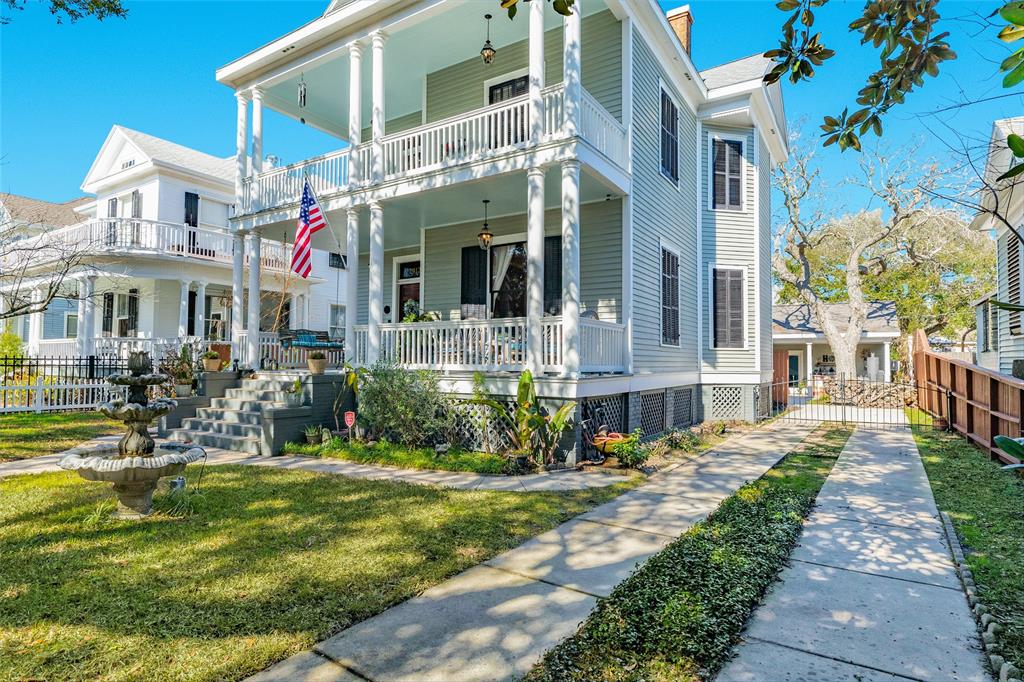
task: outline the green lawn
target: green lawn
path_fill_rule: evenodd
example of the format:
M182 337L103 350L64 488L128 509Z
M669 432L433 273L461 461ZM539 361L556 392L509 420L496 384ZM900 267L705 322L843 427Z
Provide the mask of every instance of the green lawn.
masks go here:
M922 427L913 430L939 509L948 512L963 543L966 557L978 585L979 597L1005 628L999 636L1004 650L1000 653L1019 669L1024 669L1024 480L1018 475L1003 471L982 452L957 435ZM911 419L916 423L930 423L930 419L921 411Z
M547 653L526 679L532 682L601 681L690 681L711 679L728 658L748 618L778 574L799 537L803 521L851 432L824 426L759 480L747 485L725 500L707 520L699 523L643 565L596 606L578 633Z
M285 454L298 454L342 459L362 463L387 465L404 468L429 469L487 474L503 474L504 459L499 455L470 451L454 448L443 454L436 453L433 448L411 448L382 441L370 446L357 442L350 445L346 439L334 438L328 443L317 445L287 443L284 449Z
M1 679L66 680L238 680L421 592L449 576L509 548L619 494L633 483L573 492L525 494L450 490L391 482L359 480L301 471L237 466L206 467L200 496L191 496L192 515L177 518L166 510L138 523L109 520L113 494L107 485L86 482L67 472L0 479L0 675ZM170 497L157 496L157 509L170 510ZM199 469L194 465L187 470L193 483Z
M85 412L45 413L41 414L21 413L0 415L0 462L25 459L60 452L73 447L84 441L101 436L124 432L124 425L95 412Z

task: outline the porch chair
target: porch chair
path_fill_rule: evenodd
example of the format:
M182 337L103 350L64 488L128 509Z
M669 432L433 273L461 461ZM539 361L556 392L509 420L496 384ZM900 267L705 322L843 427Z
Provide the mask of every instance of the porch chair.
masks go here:
M293 347L297 348L318 349L344 349L344 342L330 339L328 332L313 330L298 329L294 330L287 330L279 332L279 340L282 348L286 350Z

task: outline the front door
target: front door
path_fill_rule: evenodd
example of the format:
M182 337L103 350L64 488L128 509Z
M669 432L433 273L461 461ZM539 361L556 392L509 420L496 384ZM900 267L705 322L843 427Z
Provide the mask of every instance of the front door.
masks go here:
M800 359L798 355L790 355L788 358L788 380L791 385L797 385L800 380L799 363Z

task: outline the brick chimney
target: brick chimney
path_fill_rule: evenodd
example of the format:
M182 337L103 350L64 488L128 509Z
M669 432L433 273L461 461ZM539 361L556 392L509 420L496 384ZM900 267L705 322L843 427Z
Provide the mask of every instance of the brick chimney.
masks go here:
M667 12L666 17L686 53L691 55L691 29L693 21L693 16L688 4L671 10Z

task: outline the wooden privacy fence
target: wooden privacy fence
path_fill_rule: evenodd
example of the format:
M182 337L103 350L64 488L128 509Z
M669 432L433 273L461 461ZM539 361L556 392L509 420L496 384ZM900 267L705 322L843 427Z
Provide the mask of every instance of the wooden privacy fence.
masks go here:
M1017 459L1004 452L993 444L995 436L1021 437L1022 407L1024 403L1024 380L987 369L969 362L931 351L924 331L918 330L913 338L914 358L914 369L920 407L935 417L946 419L952 428L992 457L1006 463L1018 463Z

